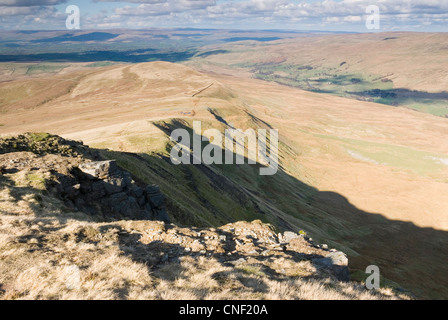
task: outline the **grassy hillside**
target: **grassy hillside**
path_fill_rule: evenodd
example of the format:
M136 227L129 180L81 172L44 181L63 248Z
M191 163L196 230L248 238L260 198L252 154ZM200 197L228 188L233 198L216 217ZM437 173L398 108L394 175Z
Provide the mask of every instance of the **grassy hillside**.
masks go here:
M315 92L326 93L364 101L369 101L394 106L401 106L443 117L448 116L447 69L445 64L447 35L441 33L381 33L371 34L324 35L265 43L241 42L237 44L214 45L206 48L216 53L212 55L198 55L185 63L196 68L213 72L231 73L241 70L255 78Z
M274 226L257 219L251 222L240 221L223 225L218 228L201 228L196 225L206 221L211 225L222 222L211 220L210 211L216 212L220 207L208 207L202 222L191 208L199 204L181 197L182 193L189 195L188 187L166 200L184 201L182 210L190 217L178 215L176 204L170 207L171 216L187 226L192 223L197 226L182 227L160 221L143 220L137 216L120 216L104 210L105 204L97 201L105 195L94 191L99 182L107 184L127 176L121 171L100 169L96 164L104 164L104 155L120 159L122 163L139 165L137 179L168 178L167 172L159 172L157 164L132 153L110 152L92 149L80 143L44 133L27 133L23 135L1 138L0 144L0 298L9 300L24 299L266 299L410 299L409 295L390 288L391 284L383 281L383 287L373 291L366 290L365 285L349 281L346 255L327 245L319 245L303 233L279 233ZM137 186L145 186L145 181L137 180L117 190L110 185L106 192L109 198L125 192L128 201L133 198ZM88 195L101 209L92 211L80 206L80 200ZM102 172L98 179L93 178L90 171L84 176L81 167L92 164ZM203 195L204 199L213 200L214 196L196 189L194 195ZM153 176L140 171L145 166L157 173ZM244 217L241 211L242 216L223 216L221 221ZM242 204L234 204L237 210ZM334 261L329 265L321 262Z
M5 104L0 132L9 134L27 131L45 131L78 140L98 149L104 157L117 160L120 165L145 183L157 183L167 198L168 213L175 223L185 226L218 227L229 222L258 219L284 230L304 231L316 240L343 251L349 255L351 271L358 276L370 264L378 265L383 276L414 292L419 297L448 297L446 281L447 231L446 209L448 142L446 138L446 119L405 109L310 92L245 77L205 74L181 65L157 62L134 65L117 65L73 73L74 85L69 91L33 108L8 108L13 102ZM279 171L273 176L259 176L258 165L173 165L168 157L172 144L168 136L174 128L185 128L191 132L193 120L202 121L202 129L215 128L221 131L231 126L242 129L275 128L279 129ZM13 86L23 80L0 85L0 87Z

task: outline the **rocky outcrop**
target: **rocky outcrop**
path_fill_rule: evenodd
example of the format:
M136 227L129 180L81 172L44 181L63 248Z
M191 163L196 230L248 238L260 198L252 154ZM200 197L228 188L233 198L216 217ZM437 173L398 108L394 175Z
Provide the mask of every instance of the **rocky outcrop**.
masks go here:
M74 210L81 211L94 216L99 216L107 220L132 219L169 221L164 202L164 197L158 186L138 184L133 180L131 174L120 168L114 160L104 160L98 151L90 148L79 142L64 139L60 137L42 133L28 133L14 137L8 137L0 139L0 174L9 173L20 173L24 176L39 180L44 188L51 194L63 201L66 206Z
M289 231L282 233L276 233L273 227L258 220L251 222L240 221L228 224L218 228L214 228L195 230L159 223L150 227L146 225L140 232L139 241L148 244L150 250L142 249L142 253L138 254L133 246L131 254L140 260L142 255L149 255L148 261L152 268L159 268L170 262L179 262L187 256L197 257L202 256L215 257L224 264L244 268L250 266L259 268L274 277L299 275L326 278L336 281L349 282L348 260L344 253L331 249L322 249L321 245L316 244L306 236ZM123 236L122 242L126 243L128 238L133 235Z
M46 133L25 133L20 135L8 137L2 137L0 140L0 154L3 154L15 152L31 152L38 155L53 154L70 157L82 157L96 160L100 158L99 154L96 150L86 147L82 142L69 140L63 138L59 136L53 135Z
M157 185L150 185L143 187L138 186L133 180L130 173L121 170L113 160L95 161L81 163L78 167L74 167L68 175L55 173L56 178L51 187L53 192L64 201L66 205L72 208L93 214L100 214L107 219L118 219L125 218L136 219L169 221L164 202L164 197Z

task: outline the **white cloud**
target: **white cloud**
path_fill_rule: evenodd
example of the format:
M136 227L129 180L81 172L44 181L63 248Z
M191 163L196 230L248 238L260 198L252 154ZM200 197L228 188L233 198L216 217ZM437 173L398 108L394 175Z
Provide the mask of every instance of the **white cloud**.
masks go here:
M63 3L64 3L68 0L0 0L0 6L6 6L21 7L38 6L55 5Z
M364 29L365 10L368 5L375 4L380 8L382 28L399 29L400 25L408 27L413 25L417 28L424 25L436 24L443 28L448 29L448 0L344 0L340 1L332 0L321 0L311 2L307 0L154 0L90 0L97 2L115 2L114 7L107 12L93 12L85 16L85 23L91 27L148 27L188 25L206 27L215 25L221 27L244 28L249 27L268 28L272 26L290 28L300 28L300 25L314 26L313 29L319 29L332 23L347 26L357 26ZM4 27L11 19L7 17L32 15L40 21L50 21L49 11L38 8L49 8L53 5L67 2L65 0L0 0L0 16L7 18L0 20L0 28Z
M141 5L134 7L128 6L118 9L117 13L129 15L156 15L167 14L186 11L199 11L194 13L205 15L209 14L215 17L220 16L224 17L241 16L264 17L274 16L281 17L301 17L305 16L322 18L333 17L339 17L360 16L365 14L365 10L368 5L372 4L372 0L344 0L339 2L332 0L326 0L311 2L287 0L253 0L237 1L193 0L128 0L125 2L140 3ZM382 13L391 15L395 14L410 13L418 14L425 13L435 13L448 12L448 0L379 0L374 2L379 6ZM348 18L347 21L359 21L356 19ZM97 0L104 2L117 0Z

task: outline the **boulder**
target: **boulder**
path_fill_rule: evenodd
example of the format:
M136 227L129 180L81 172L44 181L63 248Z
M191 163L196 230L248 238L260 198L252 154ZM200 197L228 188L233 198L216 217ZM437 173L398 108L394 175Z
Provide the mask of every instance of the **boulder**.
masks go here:
M292 242L290 241L296 238L299 238L299 235L293 232L289 231L285 231L283 234L283 239L282 237L283 242L287 243Z
M79 169L90 178L93 179L97 178L98 179L104 179L115 174L119 170L115 160L108 160L106 161L99 161L87 162L80 165Z
M313 259L312 262L317 266L326 269L334 276L339 280L345 282L350 281L350 275L348 267L348 259L344 252L338 251L334 251L336 252L331 252L326 256L322 258Z

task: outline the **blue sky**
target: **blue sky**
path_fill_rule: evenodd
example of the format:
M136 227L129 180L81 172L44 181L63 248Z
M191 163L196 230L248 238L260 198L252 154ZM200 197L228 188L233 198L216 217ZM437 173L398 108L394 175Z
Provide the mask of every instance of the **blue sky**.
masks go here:
M165 28L176 27L250 29L280 29L370 32L366 27L367 14L365 9L370 5L376 5L380 11L380 31L448 31L448 0L128 0L124 1L116 0L0 0L0 30L29 29L64 29L67 15L64 11L69 4L79 6L81 17L81 29L142 28Z

